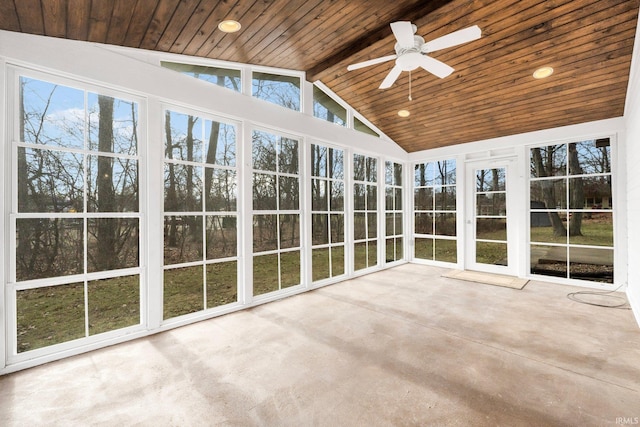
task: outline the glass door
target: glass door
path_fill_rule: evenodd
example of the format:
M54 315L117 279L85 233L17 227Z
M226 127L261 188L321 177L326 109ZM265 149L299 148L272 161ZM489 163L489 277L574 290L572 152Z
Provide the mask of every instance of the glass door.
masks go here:
M466 269L506 274L513 274L511 265L513 265L509 242L513 233L509 233L509 225L508 216L510 208L508 201L508 162L501 163L491 162L468 164L467 168L468 186L466 232Z

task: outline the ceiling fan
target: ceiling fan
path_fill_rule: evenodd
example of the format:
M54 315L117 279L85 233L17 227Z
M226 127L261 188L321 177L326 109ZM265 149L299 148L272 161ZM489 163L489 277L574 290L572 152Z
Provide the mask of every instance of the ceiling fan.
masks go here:
M396 54L378 58L350 65L346 68L350 71L389 61L395 59L395 65L384 79L379 88L384 89L391 87L402 71L411 71L420 67L440 78L445 78L455 70L451 66L427 55L432 52L469 42L481 38L481 29L476 25L456 31L426 43L423 37L416 35L417 27L408 21L399 21L390 24L393 33L397 41L395 48Z

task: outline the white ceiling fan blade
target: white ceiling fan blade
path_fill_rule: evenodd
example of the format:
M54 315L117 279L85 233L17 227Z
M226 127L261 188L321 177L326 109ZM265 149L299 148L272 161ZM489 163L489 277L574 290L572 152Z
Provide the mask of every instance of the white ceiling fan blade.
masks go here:
M397 79L401 73L402 72L402 68L398 65L396 64L391 70L385 78L379 87L379 89L386 89L392 86L393 84Z
M391 55L373 59L354 64L349 65L347 68L348 71L351 71L362 68L381 63L395 59L398 57L394 54L395 55Z
M414 30L411 22L407 21L398 21L390 24L393 33L400 47L407 48L414 46Z
M438 38L426 43L422 46L422 52L427 53L451 47L478 39L481 37L481 30L476 24L474 26L459 30Z
M435 75L440 78L444 78L450 75L454 70L453 68L446 64L438 60L423 54L420 58L420 66L427 71Z

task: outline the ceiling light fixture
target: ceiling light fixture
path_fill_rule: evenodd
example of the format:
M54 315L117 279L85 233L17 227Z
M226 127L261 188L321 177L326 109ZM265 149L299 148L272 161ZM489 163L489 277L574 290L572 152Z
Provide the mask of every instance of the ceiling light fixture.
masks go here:
M241 25L238 21L232 20L224 20L218 24L218 28L222 31L226 33L233 33L238 31L241 29Z
M401 117L407 117L411 114L410 113L408 110L404 109L400 110L399 110L397 114Z
M546 78L552 75L554 71L552 67L548 66L543 67L539 68L533 72L533 77L537 79L541 79Z

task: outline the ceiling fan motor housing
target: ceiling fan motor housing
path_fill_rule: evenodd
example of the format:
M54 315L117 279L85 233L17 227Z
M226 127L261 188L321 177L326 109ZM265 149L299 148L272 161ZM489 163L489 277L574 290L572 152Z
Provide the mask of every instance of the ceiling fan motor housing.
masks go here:
M396 63L400 66L403 71L410 71L414 70L420 66L420 57L422 56L421 49L425 42L422 36L414 35L414 45L410 47L402 47L396 42L395 49L397 56Z

